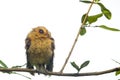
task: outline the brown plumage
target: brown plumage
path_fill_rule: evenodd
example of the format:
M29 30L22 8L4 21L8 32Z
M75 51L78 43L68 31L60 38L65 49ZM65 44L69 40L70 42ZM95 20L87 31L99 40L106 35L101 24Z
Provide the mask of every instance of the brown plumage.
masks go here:
M26 51L27 63L27 68L32 69L34 69L34 65L35 66L37 71L40 72L53 71L53 63L54 51L55 47L54 44L54 40L51 36L51 34L46 28L42 26L37 26L39 27L33 28L33 29L27 36L27 37L25 41L26 46L25 44ZM33 74L32 72L31 74Z

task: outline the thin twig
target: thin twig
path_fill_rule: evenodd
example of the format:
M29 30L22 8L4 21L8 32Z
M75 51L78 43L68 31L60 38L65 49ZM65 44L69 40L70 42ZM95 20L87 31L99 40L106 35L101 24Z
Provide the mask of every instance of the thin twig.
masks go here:
M117 71L119 71L120 69L120 67L115 67L117 68L114 68L102 71L94 72L78 73L62 73L62 74L59 72L48 72L47 74L49 75L62 76L67 76L74 77L87 76L93 76L105 74L110 73ZM4 72L8 73L12 71L23 72L32 72L37 73L37 71L35 70L23 68L0 68L1 73L2 72ZM42 74L46 74L47 73L40 73Z
M74 42L70 51L67 58L66 59L64 64L61 70L60 69L60 73L62 73L70 57L75 46L77 41L80 34L81 29L85 23L86 20L89 13L94 2L94 0L93 0L89 8L87 13L86 14L82 24L79 29L79 30Z

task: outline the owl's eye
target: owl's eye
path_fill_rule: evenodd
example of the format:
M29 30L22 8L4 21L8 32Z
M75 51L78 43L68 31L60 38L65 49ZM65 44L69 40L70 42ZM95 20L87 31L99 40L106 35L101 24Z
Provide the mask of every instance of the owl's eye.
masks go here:
M45 32L41 29L40 28L39 33L43 34Z

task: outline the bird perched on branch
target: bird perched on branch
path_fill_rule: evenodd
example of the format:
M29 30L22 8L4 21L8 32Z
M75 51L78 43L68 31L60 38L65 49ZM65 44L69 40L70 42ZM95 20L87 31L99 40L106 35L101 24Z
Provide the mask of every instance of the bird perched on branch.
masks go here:
M51 71L52 73L53 69L53 65L54 51L55 47L54 43L54 39L51 37L51 33L43 26L39 26L35 28L33 28L33 29L27 36L26 40L25 41L26 56L27 58L27 68L31 69L35 69L34 68L35 65L36 69L39 73L42 72L46 73L47 71ZM34 75L34 73L30 73L33 75Z

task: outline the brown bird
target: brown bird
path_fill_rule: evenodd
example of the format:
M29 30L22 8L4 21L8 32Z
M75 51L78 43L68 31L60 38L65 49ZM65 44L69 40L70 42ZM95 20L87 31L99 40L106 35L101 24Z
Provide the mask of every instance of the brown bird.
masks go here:
M51 33L43 26L39 26L35 28L33 28L33 29L27 36L26 40L25 41L26 56L27 58L27 68L30 69L34 69L34 65L36 68L36 69L39 73L42 72L46 73L47 71L51 71L52 73L53 69L53 65L54 51L55 47L54 43L54 39L51 37ZM34 73L30 73L33 75L34 75Z

